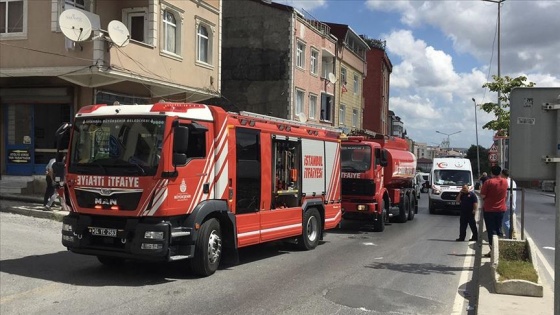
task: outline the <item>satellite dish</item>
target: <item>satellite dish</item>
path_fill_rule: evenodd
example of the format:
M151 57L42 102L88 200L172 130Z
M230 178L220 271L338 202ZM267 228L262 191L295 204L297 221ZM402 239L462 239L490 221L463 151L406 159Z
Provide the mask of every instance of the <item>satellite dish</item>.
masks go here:
M337 78L336 77L333 73L329 73L328 76L329 81L333 84L335 84L337 82Z
M92 30L92 24L88 16L81 11L76 9L69 9L62 12L59 17L59 25L62 32L67 38L71 40L76 42L80 42L86 40L91 36Z
M128 44L130 39L130 35L129 31L125 25L121 22L117 20L112 20L108 25L108 31L107 31L112 42L119 47L123 47Z
M306 114L302 112L295 115L297 116L299 121L303 123L307 122L308 119L306 115L304 115Z

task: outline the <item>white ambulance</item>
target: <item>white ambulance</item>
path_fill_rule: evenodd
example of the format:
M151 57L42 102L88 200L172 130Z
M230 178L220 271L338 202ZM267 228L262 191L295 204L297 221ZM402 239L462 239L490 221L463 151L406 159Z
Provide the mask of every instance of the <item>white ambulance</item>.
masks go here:
M460 204L456 201L456 197L460 191L462 185L468 184L470 189L474 188L473 174L471 164L469 159L454 157L448 157L444 158L434 158L432 167L429 178L430 184L429 195L429 213L434 214L436 209L458 209Z

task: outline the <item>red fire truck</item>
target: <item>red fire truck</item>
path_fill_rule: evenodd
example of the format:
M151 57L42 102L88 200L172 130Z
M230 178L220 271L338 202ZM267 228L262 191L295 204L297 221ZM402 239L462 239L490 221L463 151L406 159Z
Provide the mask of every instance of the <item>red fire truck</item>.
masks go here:
M408 144L404 139L385 136L366 130L359 130L350 134L342 143L341 153L342 201L343 219L372 220L375 231L383 231L387 220L393 217L399 222L405 222L413 219L418 209L414 179L416 166L416 156L408 150Z
M59 139L66 139L67 148L64 187L64 208L71 213L63 219L62 244L72 252L96 256L101 263L109 265L119 264L128 259L150 261L189 260L193 271L202 276L214 274L222 259L237 261L237 248L277 240L295 240L302 249L314 249L323 237L325 230L337 227L341 219L340 189L340 134L335 130L246 112L230 113L218 107L187 103L158 103L153 105L92 105L81 108L72 124L60 129Z

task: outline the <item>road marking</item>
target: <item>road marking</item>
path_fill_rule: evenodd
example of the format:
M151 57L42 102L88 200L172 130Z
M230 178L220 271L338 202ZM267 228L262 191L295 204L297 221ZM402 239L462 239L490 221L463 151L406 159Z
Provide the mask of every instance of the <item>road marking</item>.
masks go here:
M378 246L374 243L370 242L364 242L363 245L370 246Z
M538 258L542 263L545 269L549 274L553 283L555 277L554 270L545 258L542 253L536 245L535 248L535 253ZM533 239L526 230L525 233L525 237Z
M474 248L479 245L475 241L474 246L468 246L463 265L463 270L460 275L459 281L459 285L464 285L466 290L460 291L465 293L463 297L458 289L455 297L451 314L464 314L464 310L466 310L465 302L469 302L468 297L472 295L471 293L467 291L467 283L468 285L470 275L474 272L473 266L475 265L473 260L476 254Z
M554 252L555 248L555 247L546 246L542 248L544 249L553 250Z
M15 299L20 299L27 298L27 296L32 295L37 295L40 293L52 292L56 292L55 288L60 287L60 283L51 283L40 287L38 287L25 291L2 297L0 297L0 305L2 305L10 302L14 300Z

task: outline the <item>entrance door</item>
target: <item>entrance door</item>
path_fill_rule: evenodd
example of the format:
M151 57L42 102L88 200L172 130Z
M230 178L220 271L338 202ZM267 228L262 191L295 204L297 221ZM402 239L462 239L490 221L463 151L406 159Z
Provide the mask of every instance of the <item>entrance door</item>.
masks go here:
M50 159L56 157L56 138L55 133L58 127L64 122L69 122L71 116L69 104L22 104L12 103L4 106L4 112L6 131L6 153L4 157L6 164L6 174L11 175L23 175L44 174L46 165Z
M6 166L6 173L10 175L29 175L33 174L34 163L33 122L33 106L25 104L9 104L4 107L4 112L6 131L6 152L5 156Z

